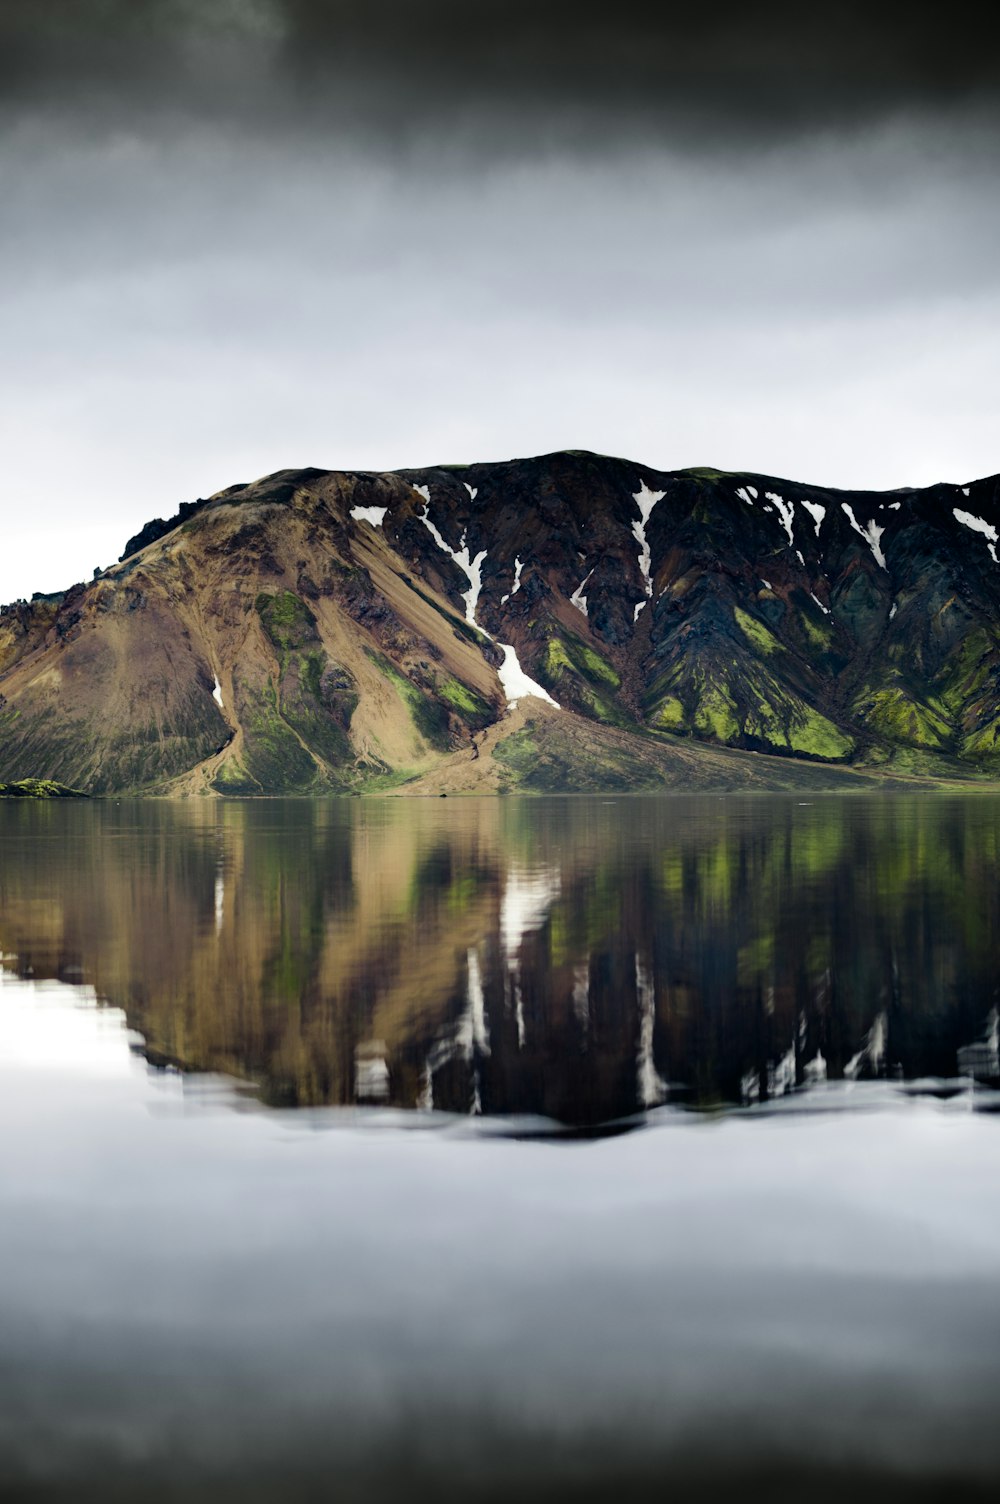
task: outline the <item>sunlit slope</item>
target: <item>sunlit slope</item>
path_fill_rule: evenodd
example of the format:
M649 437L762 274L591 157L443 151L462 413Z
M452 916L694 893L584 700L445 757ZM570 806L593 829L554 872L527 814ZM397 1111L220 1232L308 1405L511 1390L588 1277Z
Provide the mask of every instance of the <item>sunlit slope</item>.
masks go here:
M310 489L293 487L288 497L264 483L235 504L223 502L205 510L129 557L62 604L52 625L26 616L27 651L6 619L2 652L14 660L3 676L0 758L6 777L24 776L36 768L97 792L170 786L238 793L348 789L415 773L495 719L502 703L501 687L477 637L433 588L415 589L375 528L350 518L336 478Z
M5 608L0 620L0 778L50 778L93 792L150 790L247 794L412 787L441 793L525 787L788 786L791 777L830 784L834 769L945 777L993 776L1000 766L999 480L887 493L842 493L765 477L703 470L671 473L586 453L563 453L529 460L386 474L290 471L232 488L137 533L119 564L65 594Z

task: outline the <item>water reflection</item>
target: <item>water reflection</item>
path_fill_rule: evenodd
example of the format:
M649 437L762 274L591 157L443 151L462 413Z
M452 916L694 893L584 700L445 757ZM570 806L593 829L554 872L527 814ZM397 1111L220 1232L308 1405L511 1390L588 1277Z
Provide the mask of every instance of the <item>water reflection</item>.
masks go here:
M823 1080L966 1076L997 1080L997 931L1000 801L991 797L856 797L813 802L754 798L269 802L0 807L0 944L6 968L20 975L82 982L123 1012L153 1061L233 1074L257 1082L266 1101L290 1105L355 1102L466 1113L541 1114L581 1126L624 1119L669 1100L701 1107L767 1101Z

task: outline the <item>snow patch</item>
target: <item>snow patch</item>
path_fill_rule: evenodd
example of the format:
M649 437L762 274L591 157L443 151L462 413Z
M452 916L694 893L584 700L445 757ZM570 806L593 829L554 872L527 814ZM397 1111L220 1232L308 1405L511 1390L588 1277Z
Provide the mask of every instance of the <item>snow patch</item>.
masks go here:
M350 515L353 520L363 520L368 522L374 527L382 527L388 507L362 507L351 508Z
M461 594L465 607L465 619L471 625L476 626L476 611L481 590L481 575L482 565L487 556L487 551L483 550L472 559L467 543L467 532L463 531L461 543L459 550L452 549L431 520L429 514L429 509L426 507L421 517L438 546L463 570L470 582L470 590Z
M429 505L430 501L430 492L429 485L416 485L412 488L424 498L425 502Z
M588 609L587 598L583 592L593 572L592 568L578 588L570 598L570 603L577 607L581 611L584 616L588 616Z
M736 491L737 497L749 505L753 506L753 501L748 493L748 489L739 486Z
M956 508L952 511L957 521L967 528L981 533L987 538L989 551L994 562L998 562L996 547L998 539L998 530L983 519L969 513Z
M665 491L652 491L645 482L641 481L639 490L632 494L640 512L640 521L632 524L633 535L639 546L639 567L643 578L647 598L652 596L651 563L651 555L646 533L646 529L654 507L666 495ZM640 602L633 614L636 621L644 603Z
M223 708L223 697L220 683L217 676L215 676L212 697L220 708Z
M796 550L796 556L800 564L804 568L805 566L805 562L801 551Z
M826 508L820 504L803 499L801 504L809 513L813 518L815 526L815 532L817 539L820 534L820 529L826 513Z
M859 524L852 508L849 503L842 503L842 509L849 520L853 529L867 542L876 560L880 567L887 570L886 560L880 545L880 540L886 529L879 526L872 520L863 527Z
M897 502L889 504L888 509L891 510L898 510L902 507L900 502Z
M779 513L788 538L789 545L794 545L793 531L794 509L794 502L787 502L778 493L765 492L766 499L773 502Z
M471 500L475 500L478 493L478 488L471 485L465 481L464 485L469 494Z
M811 598L823 613L827 615L831 614L830 608L824 605L814 593L810 592Z
M959 488L963 494L967 497L970 495L970 489L967 485Z
M647 525L655 505L665 496L666 491L652 491L645 482L641 481L639 490L633 494L633 498L639 507L643 527Z
M748 485L746 488L750 494L752 498L757 499L758 497L758 492L756 488L752 486Z
M430 518L428 505L421 515L421 519L427 527L439 548L450 556L454 558L454 552ZM421 489L421 494L425 494L423 489Z
M464 569L471 582L471 589L463 595L466 607L466 619L470 625L476 626L476 612L481 589L481 576L482 566L487 557L487 551L483 550L472 559L466 544L466 536L463 532L462 549L452 557Z
M889 620L892 620L895 616L897 612L897 603L893 601L890 611L889 616Z
M771 583L766 580L762 578L761 581L762 585L768 590L771 591L772 589Z
M506 603L520 589L522 569L522 561L518 555L515 559L515 572L513 585L511 591L501 598L501 604Z
M525 673L521 667L513 645L498 643L505 655L503 664L497 672L510 708L514 708L520 698L534 695L555 707L560 708L549 692Z

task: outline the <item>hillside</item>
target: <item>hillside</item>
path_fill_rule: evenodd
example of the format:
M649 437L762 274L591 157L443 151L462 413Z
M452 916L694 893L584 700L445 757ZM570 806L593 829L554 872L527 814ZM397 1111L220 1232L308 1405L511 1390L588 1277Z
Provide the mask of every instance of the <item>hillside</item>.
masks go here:
M47 778L95 793L130 791L241 794L397 789L422 792L679 787L852 787L890 778L994 776L1000 767L1000 565L1000 478L889 493L838 492L756 475L700 470L669 473L583 452L527 460L382 474L289 470L184 506L174 518L148 523L128 544L120 561L87 584L0 611L0 778Z

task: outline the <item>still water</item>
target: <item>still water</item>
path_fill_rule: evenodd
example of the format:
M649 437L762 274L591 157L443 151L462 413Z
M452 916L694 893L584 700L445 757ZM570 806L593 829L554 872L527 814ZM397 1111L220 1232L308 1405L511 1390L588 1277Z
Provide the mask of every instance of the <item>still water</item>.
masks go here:
M991 1497L1000 1476L1000 1250L998 1064L1000 798L925 796L797 797L0 805L0 1496L35 1498L638 1498L673 1490L769 1497Z

